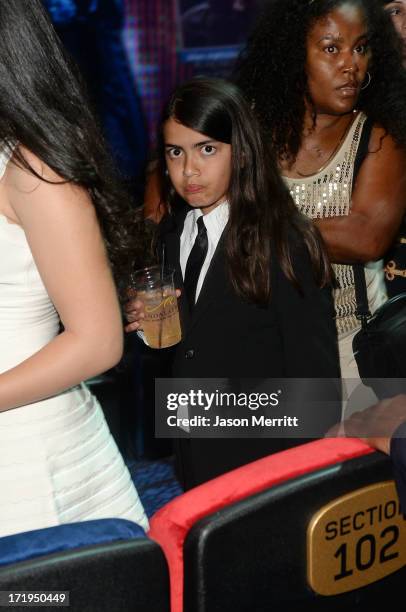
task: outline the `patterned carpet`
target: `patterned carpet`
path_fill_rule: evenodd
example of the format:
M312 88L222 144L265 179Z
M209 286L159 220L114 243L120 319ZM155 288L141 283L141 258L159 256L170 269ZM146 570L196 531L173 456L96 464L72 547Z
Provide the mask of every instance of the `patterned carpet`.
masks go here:
M135 485L148 517L150 517L163 506L174 498L183 493L182 488L176 478L172 459L164 459L156 461L131 461L127 464L133 481Z

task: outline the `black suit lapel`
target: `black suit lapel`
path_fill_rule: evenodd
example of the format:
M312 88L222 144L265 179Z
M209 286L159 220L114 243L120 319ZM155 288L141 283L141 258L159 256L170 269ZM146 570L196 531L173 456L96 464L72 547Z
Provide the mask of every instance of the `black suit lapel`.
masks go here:
M181 207L181 209L174 214L167 217L161 228L161 232L160 261L164 260L168 265L175 267L175 288L181 290L181 296L178 301L182 331L184 336L188 328L190 320L190 315L187 301L184 294L183 279L180 263L180 239L183 229L185 220L187 213L190 209L187 207Z
M165 263L175 268L175 284L177 288L182 288L183 285L182 276L180 265L180 233L177 231L172 231L166 235L162 243L162 249L160 255L160 262L165 261Z
M211 261L210 265L205 277L199 296L192 313L188 329L190 330L201 318L205 313L207 309L214 300L220 299L225 289L227 282L225 275L225 256L224 252L225 232L223 232Z

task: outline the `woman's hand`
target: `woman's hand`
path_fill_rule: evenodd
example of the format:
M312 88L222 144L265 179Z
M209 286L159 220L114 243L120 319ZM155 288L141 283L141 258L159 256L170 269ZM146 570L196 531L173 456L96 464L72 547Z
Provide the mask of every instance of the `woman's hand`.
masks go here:
M325 437L354 437L363 439L368 445L389 455L390 449L391 438L401 424L406 421L406 395L399 395L392 398L386 399L362 411L353 413L348 419L330 429Z

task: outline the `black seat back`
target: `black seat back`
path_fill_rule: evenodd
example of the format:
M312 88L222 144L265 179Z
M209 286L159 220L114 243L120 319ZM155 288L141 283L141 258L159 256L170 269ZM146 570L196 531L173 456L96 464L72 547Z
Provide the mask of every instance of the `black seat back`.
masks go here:
M353 497L358 490L392 479L390 460L377 452L330 466L293 479L226 507L196 523L189 532L184 546L184 612L246 611L265 612L288 610L299 612L370 611L394 601L402 601L404 597L406 543L404 519L399 513L397 497L393 485L380 487L376 493L369 492ZM371 581L380 574L399 569L377 581ZM344 504L333 502L344 496L349 496ZM322 508L322 517L312 526ZM327 590L336 594L322 594Z
M169 612L169 582L167 564L160 547L154 542L146 538L138 539L121 541L59 552L9 565L0 568L0 591L70 591L70 612Z

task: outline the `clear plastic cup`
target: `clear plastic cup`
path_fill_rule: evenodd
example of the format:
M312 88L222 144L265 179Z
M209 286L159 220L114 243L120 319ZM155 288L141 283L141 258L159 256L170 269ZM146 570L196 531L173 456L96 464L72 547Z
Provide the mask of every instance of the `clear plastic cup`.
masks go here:
M145 317L142 322L146 341L151 348L157 349L170 347L180 342L181 338L181 330L177 300L174 283L174 268L167 266L162 267L157 265L133 272L131 280L130 294L143 302L145 307Z

